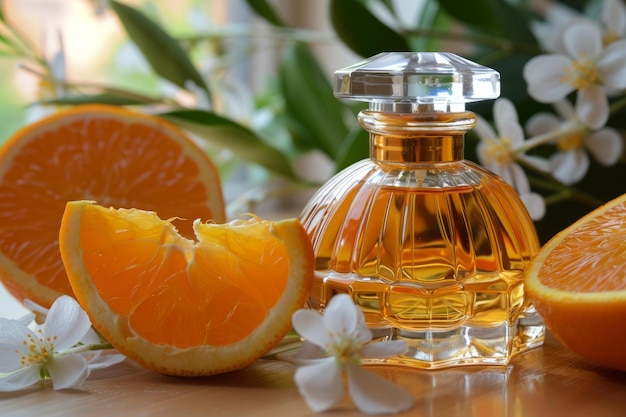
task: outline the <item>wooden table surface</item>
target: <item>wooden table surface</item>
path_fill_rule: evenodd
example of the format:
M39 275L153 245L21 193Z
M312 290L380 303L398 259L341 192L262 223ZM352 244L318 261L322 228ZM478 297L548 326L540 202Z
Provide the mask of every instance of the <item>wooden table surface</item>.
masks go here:
M190 379L169 377L147 371L131 363L125 362L110 368L94 371L80 390L54 391L50 389L33 390L9 394L0 392L0 416L5 417L93 417L116 416L149 417L240 416L280 417L324 416L345 417L362 415L347 401L332 411L320 414L311 411L298 393L293 381L293 365L273 360L260 360L244 370L224 375ZM601 368L577 356L549 335L543 346L517 356L508 367L476 367L434 371L373 367L369 368L409 390L415 398L414 406L409 412L398 415L447 417L460 416L484 417L495 416L518 417L583 416L587 417L626 416L626 373Z

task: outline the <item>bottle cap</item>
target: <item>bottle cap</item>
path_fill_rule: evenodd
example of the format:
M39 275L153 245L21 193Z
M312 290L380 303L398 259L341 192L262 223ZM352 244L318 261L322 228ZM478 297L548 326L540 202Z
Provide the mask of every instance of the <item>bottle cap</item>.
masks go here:
M496 99L500 94L500 76L498 72L452 53L442 52L392 52L378 54L368 59L335 72L334 93L336 97L369 102L372 110L387 112L397 112L408 113L429 111L442 112L459 112L465 110L465 103L489 99Z

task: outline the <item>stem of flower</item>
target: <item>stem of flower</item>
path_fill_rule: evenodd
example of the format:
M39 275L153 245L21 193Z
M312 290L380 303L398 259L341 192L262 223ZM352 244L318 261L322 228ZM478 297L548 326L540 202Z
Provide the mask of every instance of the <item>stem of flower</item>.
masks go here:
M152 97L124 90L93 83L69 83L64 80L57 80L46 75L24 64L18 64L19 68L49 82L63 86L74 90L83 88L95 90L101 93L106 93L115 95L146 104L155 104L159 103L166 104L179 105L173 101L163 97ZM45 104L55 104L53 100L50 102L41 102Z
M46 367L47 366L41 366L40 369L40 380L45 381L51 379L50 373Z
M574 133L579 130L586 129L578 123L573 121L566 121L559 126L559 128L550 131L530 138L524 141L523 145L515 149L516 152L523 153L538 146L556 142L561 137Z
M535 45L523 43L516 43L504 38L495 36L472 33L454 33L447 31L428 29L416 29L406 32L414 37L427 37L480 45L489 47L510 53L520 53L532 55L540 54L544 52L542 49Z
M109 343L102 343L98 344L78 344L73 347L58 353L60 355L65 355L75 353L79 353L87 351L113 349L114 347Z
M617 112L623 108L626 107L626 96L625 96L611 104L610 109L609 107L610 114L613 114Z
M217 30L209 31L196 35L177 38L181 41L187 42L191 44L196 44L202 41L211 41L224 39L245 38L257 39L267 37L279 40L294 41L309 43L330 43L334 41L334 38L326 33L297 28L279 27L272 27L272 31L258 31L258 29L252 28L248 25L237 25L234 24L221 27Z
M536 177L529 177L529 181L535 189L535 187L546 190L553 191L554 193L544 198L546 205L550 205L569 200L575 200L593 208L602 205L605 201L597 197L582 191L574 187L565 186L553 180L543 180Z

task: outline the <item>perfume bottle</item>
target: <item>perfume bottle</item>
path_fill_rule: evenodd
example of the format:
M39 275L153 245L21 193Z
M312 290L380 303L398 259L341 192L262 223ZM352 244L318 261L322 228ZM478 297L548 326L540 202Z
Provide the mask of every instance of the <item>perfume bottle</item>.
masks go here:
M343 170L321 187L303 209L300 218L311 238L315 254L315 281L308 303L311 308L322 310L334 294L348 293L364 313L367 324L378 340L404 339L410 346L405 355L365 363L403 365L418 368L437 368L474 364L506 365L513 355L542 344L545 330L542 322L524 295L523 272L540 247L534 225L518 195L506 182L473 162L464 159L464 134L475 125L475 114L465 109L466 103L499 97L500 77L498 72L451 53L409 52L380 54L335 73L334 92L337 97L369 102L369 107L358 114L359 124L369 132L370 157Z

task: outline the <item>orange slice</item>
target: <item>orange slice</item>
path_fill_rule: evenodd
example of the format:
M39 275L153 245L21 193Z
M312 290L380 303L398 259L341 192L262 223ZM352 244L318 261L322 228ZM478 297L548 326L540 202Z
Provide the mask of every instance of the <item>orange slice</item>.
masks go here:
M212 219L217 223L225 222L224 204L219 176L211 160L182 130L153 116L113 106L99 105L82 105L60 112L18 130L0 150L0 280L18 300L28 298L48 308L60 294L72 294L59 254L58 232L66 201L88 199L107 206L135 207L154 211L164 218L177 217L176 225L184 236L193 237L192 222L195 218Z
M60 231L60 251L75 295L90 317L95 327L122 353L149 369L171 375L208 375L239 369L259 358L278 343L291 328L291 317L294 311L303 306L313 279L313 251L308 236L296 218L273 222L254 218L222 224L194 222L197 242L181 237L170 222L159 219L155 213L136 209L108 209L85 201L68 202L63 218Z
M588 214L555 236L544 245L528 269L525 279L526 292L548 328L562 343L578 354L600 364L626 371L626 333L623 328L626 315L626 193Z

